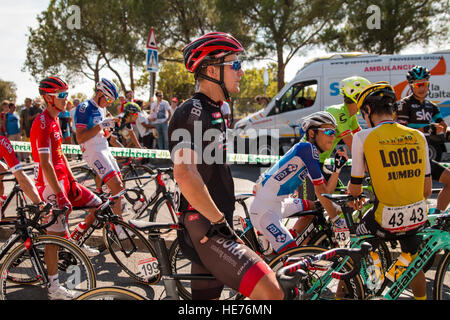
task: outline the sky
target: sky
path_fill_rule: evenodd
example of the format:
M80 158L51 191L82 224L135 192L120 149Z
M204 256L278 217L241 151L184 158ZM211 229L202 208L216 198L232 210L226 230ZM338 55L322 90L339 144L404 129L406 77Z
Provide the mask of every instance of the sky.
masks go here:
M0 79L14 82L17 87L17 104L22 104L26 97L34 98L38 96L38 82L27 72L22 71L26 57L28 27L35 28L37 24L36 16L47 8L49 0L22 0L12 1L0 0L0 39L2 43L2 50L0 50ZM293 58L286 69L285 78L286 83L290 81L305 62L315 56L319 56L328 53L320 49L316 49L307 52L304 56L300 56ZM92 89L92 81L87 79L85 83L77 83L72 89L72 93L84 92L87 96ZM438 49L432 46L428 46L425 52L423 48L417 47L411 47L401 52L403 53L432 52ZM258 67L264 67L269 61L264 61L259 63ZM105 73L100 76L112 77L112 75ZM136 97L146 99L149 95L145 94L145 97Z

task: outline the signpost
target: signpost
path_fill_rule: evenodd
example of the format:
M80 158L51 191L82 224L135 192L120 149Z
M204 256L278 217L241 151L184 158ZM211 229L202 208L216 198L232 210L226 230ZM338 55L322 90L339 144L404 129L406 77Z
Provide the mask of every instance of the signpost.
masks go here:
M150 102L154 94L156 79L156 74L159 70L158 63L158 48L156 40L155 32L153 26L151 28L147 42L146 67L150 74Z

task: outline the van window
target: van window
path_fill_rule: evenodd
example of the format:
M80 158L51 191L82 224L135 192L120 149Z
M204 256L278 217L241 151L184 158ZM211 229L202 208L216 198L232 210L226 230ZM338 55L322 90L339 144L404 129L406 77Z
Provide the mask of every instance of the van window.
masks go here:
M291 88L287 90L283 97L276 102L275 108L272 109L269 115L280 114L286 112L308 108L314 105L316 99L317 91L317 80L310 80L312 81L301 82L294 84Z

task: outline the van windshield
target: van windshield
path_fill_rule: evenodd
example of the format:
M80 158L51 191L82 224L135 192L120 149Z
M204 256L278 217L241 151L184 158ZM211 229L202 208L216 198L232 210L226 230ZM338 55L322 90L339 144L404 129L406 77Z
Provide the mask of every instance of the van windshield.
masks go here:
M286 92L281 99L277 101L275 108L272 109L270 113L272 115L308 108L313 106L315 102L317 94L317 80L312 80L310 81L300 82L295 84L290 88Z

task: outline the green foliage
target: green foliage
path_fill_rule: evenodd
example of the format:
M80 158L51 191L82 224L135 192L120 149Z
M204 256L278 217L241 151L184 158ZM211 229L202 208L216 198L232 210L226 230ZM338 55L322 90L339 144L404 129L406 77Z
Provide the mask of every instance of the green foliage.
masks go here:
M0 79L0 102L7 100L15 103L17 96L16 94L17 88L14 82L5 81Z
M448 0L435 1L427 0L403 0L399 1L385 0L347 0L345 6L347 15L340 24L331 26L321 34L321 42L329 49L333 51L341 50L348 51L361 51L380 54L390 54L397 53L411 44L418 44L427 45L431 39L438 40L442 38L448 39L449 26L448 21L449 4Z

